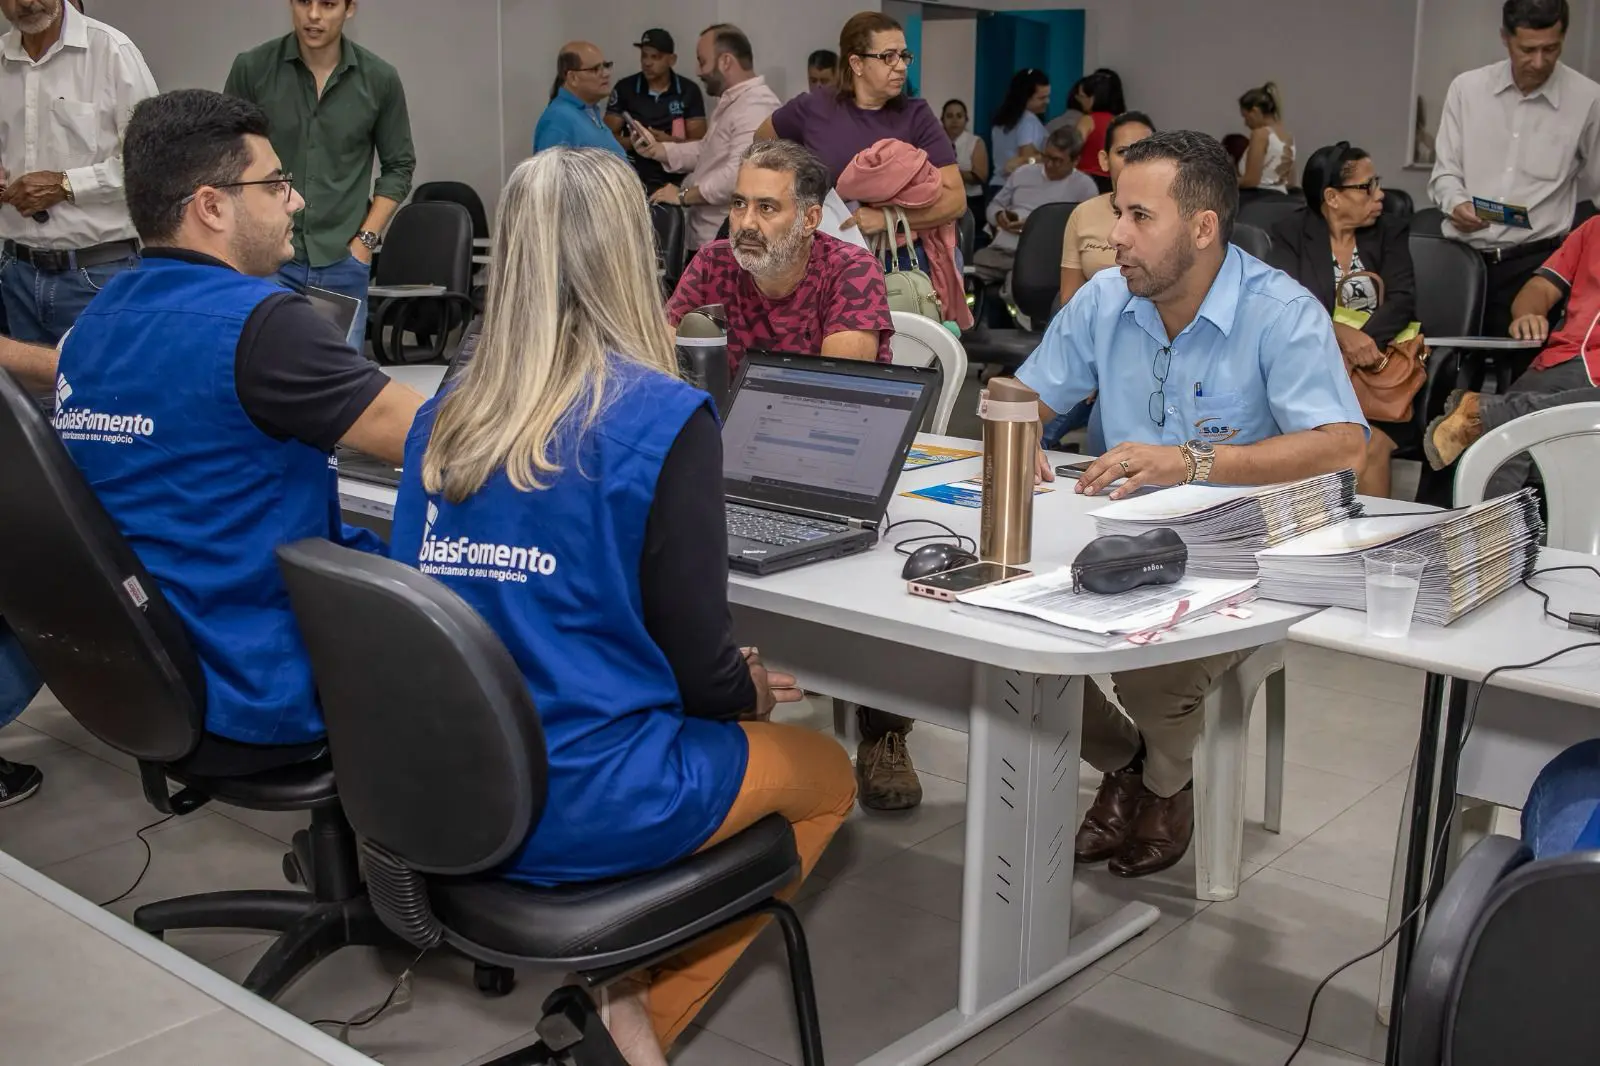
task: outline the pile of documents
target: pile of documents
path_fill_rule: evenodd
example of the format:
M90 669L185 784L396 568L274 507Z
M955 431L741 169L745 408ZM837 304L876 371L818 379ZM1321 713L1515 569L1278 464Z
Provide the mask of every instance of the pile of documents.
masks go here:
M1187 576L1175 584L1143 586L1122 594L1108 595L1074 591L1070 567L961 594L955 610L981 616L994 611L1007 612L1010 621L1106 647L1123 641L1146 642L1179 624L1244 603L1255 597L1255 580L1221 580Z
M1314 606L1340 606L1358 610L1366 609L1365 553L1379 549L1398 549L1417 553L1427 558L1413 618L1430 624L1448 625L1529 576L1537 566L1538 546L1544 530L1532 488L1517 493L1464 509L1416 514L1357 518L1259 553L1260 592L1263 597Z
M1362 506L1356 499L1354 471L1346 470L1287 484L1246 487L1184 485L1115 502L1093 513L1099 535L1137 535L1162 526L1174 530L1189 547L1189 574L1222 578L1255 577L1259 551L1362 514Z

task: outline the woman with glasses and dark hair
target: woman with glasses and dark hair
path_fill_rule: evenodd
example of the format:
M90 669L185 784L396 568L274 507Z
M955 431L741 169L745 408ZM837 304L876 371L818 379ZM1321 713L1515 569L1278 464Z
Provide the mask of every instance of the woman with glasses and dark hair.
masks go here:
M1383 214L1383 185L1367 152L1345 141L1315 151L1306 162L1301 183L1308 210L1287 215L1271 227L1271 263L1296 279L1335 314L1334 333L1349 366L1372 367L1384 362L1387 347L1407 330L1416 314L1414 274L1409 244L1409 220ZM1390 460L1397 447L1415 445L1416 436L1410 423L1371 422L1366 465L1357 482L1360 493L1388 497L1390 490ZM1353 323L1365 316L1363 326Z
M1042 153L1047 133L1042 117L1047 111L1051 93L1050 82L1047 73L1035 68L1026 68L1013 75L1002 103L994 114L990 138L997 166L989 182L998 189L1020 167L1039 158Z

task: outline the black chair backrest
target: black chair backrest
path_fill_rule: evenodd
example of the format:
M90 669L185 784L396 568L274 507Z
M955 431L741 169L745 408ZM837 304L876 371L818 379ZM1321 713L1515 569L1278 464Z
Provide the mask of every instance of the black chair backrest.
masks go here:
M675 287L687 264L686 239L686 217L683 208L673 204L654 203L649 207L657 243L657 258L662 270L664 282L669 288Z
M1270 237L1263 229L1248 223L1236 222L1231 242L1256 259L1264 261L1268 258L1272 245Z
M1439 208L1431 206L1414 212L1411 219L1411 236L1422 236L1439 237L1443 236L1442 226L1444 221L1444 213Z
M958 245L964 264L970 264L975 251L977 221L973 212L969 207L957 222Z
M329 736L329 747L342 805L355 831L423 873L465 875L488 869L512 856L541 816L546 796L547 760L542 728L522 675L500 639L467 603L439 582L396 561L347 549L322 540L306 540L278 548L280 565L313 668Z
M1015 253L1011 283L1013 300L1037 330L1042 329L1049 320L1051 304L1060 291L1060 265L1066 225L1078 203L1048 203L1037 208L1028 216Z
M8 373L0 372L0 555L0 617L14 631L28 657L65 708L94 735L116 749L146 762L172 762L187 756L201 739L205 704L205 680L183 624L94 493L32 397Z
M1487 280L1487 268L1481 255L1463 243L1443 237L1418 235L1414 231L1409 239L1415 274L1416 314L1426 336L1477 336L1482 330Z
M1416 214L1413 198L1406 190L1397 188L1384 188L1383 214L1403 219L1411 218Z
M472 221L474 239L487 239L491 237L486 209L480 196L472 186L462 182L448 181L423 183L412 192L412 203L441 202L458 203L467 209Z
M1265 231L1269 230L1282 218L1307 210L1304 200L1280 196L1256 199L1248 202L1242 202L1235 223L1245 223Z
M443 285L448 291L465 295L472 289L473 222L468 209L454 202L414 202L403 206L396 212L386 234L374 270L373 283L377 285Z

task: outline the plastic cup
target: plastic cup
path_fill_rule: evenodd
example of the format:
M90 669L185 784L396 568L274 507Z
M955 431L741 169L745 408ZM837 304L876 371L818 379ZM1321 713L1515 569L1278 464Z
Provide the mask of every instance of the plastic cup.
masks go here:
M1419 553L1393 549L1382 549L1363 554L1366 574L1367 631L1372 637L1401 638L1408 636L1427 558Z

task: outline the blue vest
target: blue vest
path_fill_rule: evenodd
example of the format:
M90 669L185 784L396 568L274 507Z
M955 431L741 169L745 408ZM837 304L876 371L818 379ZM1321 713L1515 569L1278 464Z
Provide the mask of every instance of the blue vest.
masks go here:
M439 579L469 602L501 637L523 673L545 731L550 763L549 795L542 819L504 873L508 878L546 885L596 880L654 869L692 853L720 827L742 784L749 749L738 724L686 717L671 665L645 628L639 574L646 526L663 460L688 417L710 398L682 382L617 359L608 406L581 440L571 430L559 437L562 471L545 490L520 493L500 470L475 494L458 504L423 491L420 472L441 397L422 406L408 440L391 541L392 555Z
M284 290L273 282L246 276L224 267L149 256L139 269L118 274L79 317L59 355L56 426L73 459L187 627L207 682L206 731L254 745L312 742L325 734L308 662L273 553L278 545L308 537L341 538L336 479L328 454L299 441L276 441L257 427L240 404L235 385L236 349L244 324L261 301Z

